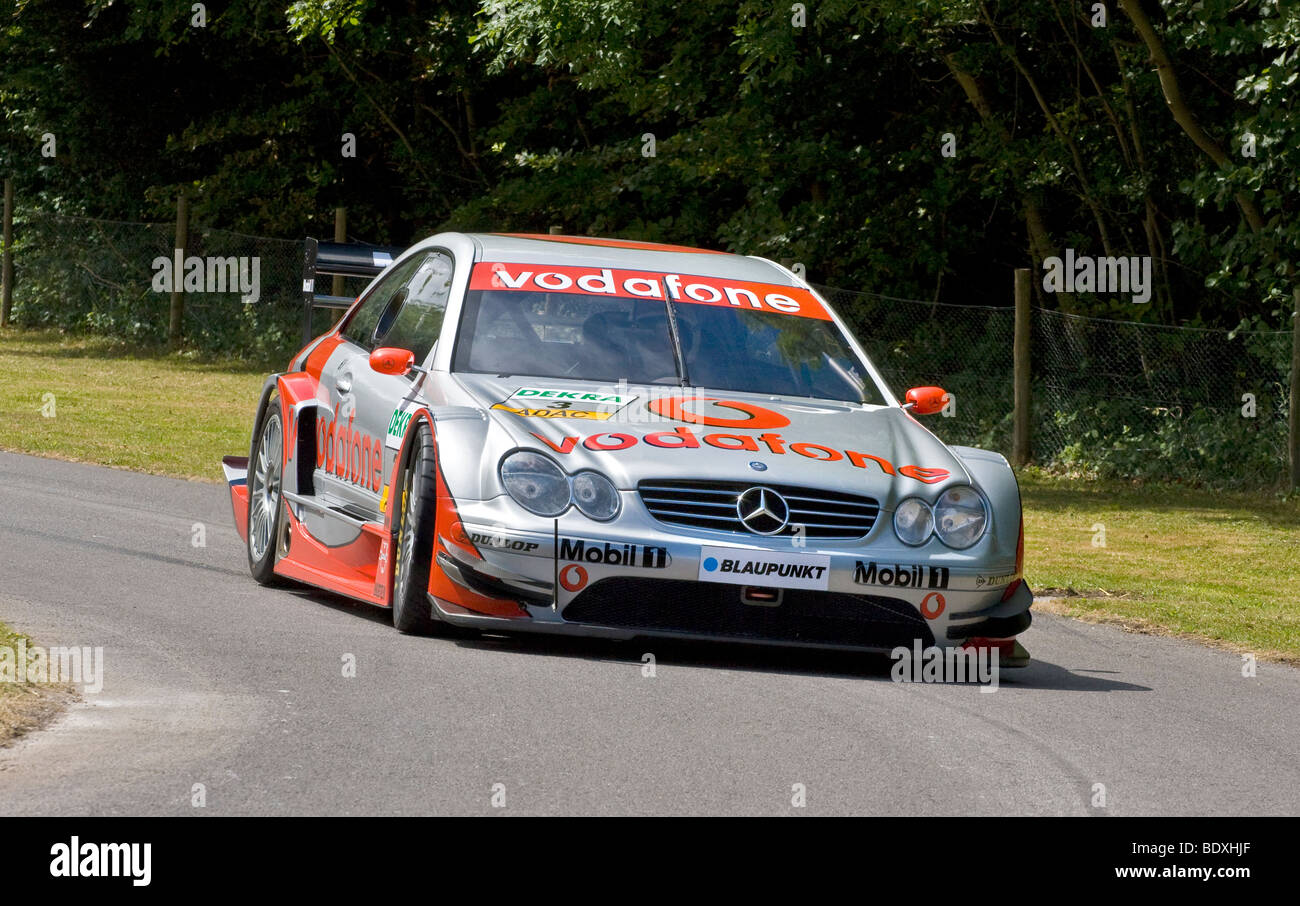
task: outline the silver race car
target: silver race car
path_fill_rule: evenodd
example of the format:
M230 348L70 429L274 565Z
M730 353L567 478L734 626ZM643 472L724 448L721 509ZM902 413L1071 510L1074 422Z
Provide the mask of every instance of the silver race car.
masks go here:
M604 637L667 636L881 651L914 644L997 648L1003 667L1026 663L1015 637L1029 626L1032 594L1022 578L1023 526L1017 481L1003 456L944 444L914 418L942 410L946 396L939 387L914 388L900 405L841 319L806 282L771 261L679 247L574 237L443 233L405 250L374 279L335 328L314 340L264 386L249 457L226 457L225 471L252 573L258 581L295 580L389 608L400 631L427 631L440 625Z

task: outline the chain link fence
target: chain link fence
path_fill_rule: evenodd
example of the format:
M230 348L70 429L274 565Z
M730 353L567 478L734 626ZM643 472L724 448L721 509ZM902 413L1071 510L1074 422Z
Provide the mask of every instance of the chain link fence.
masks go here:
M15 215L14 236L15 289L13 323L114 336L149 346L167 342L176 228L172 225L110 221L32 212ZM302 311L302 241L265 238L214 229L193 229L189 234L182 271L184 316L182 326L186 345L207 354L271 361L284 359L298 346Z
M1009 454L1012 434L1014 309L927 302L819 286L818 290L846 320L895 394L900 397L909 387L933 385L943 387L951 396L945 413L926 422L945 442L990 448Z
M1288 386L1292 331L1237 332L1095 319L1035 308L1032 313L1032 449L1035 462L1059 470L1096 476L1177 480L1208 484L1269 486L1283 482L1287 468ZM986 447L1010 456L1012 434L1014 309L943 304L818 287L849 323L896 393L921 385L941 385L956 397L950 411L925 423L946 442Z
M1034 461L1048 467L1089 475L1170 479L1218 484L1275 485L1283 480L1287 464L1288 381L1292 332L1244 332L1183 328L1086 318L1034 309L1032 339L1032 440ZM175 226L107 221L27 211L15 218L13 323L120 337L144 345L161 345L168 340L170 286L159 272L174 259ZM848 321L896 394L912 386L939 385L953 395L949 409L925 423L947 442L986 447L1009 455L1012 439L1014 310L1010 307L964 306L818 287ZM183 295L185 346L207 354L263 363L283 363L301 343L303 242L253 236L213 229L192 229L184 255L203 264L184 268L192 281ZM314 332L325 330L332 313L316 311ZM243 280L255 282L256 301L246 301ZM356 294L366 281L348 280L344 292Z
M1257 484L1281 482L1288 465L1288 392L1292 331L1237 332L1110 321L1037 310L1033 311L1033 431L1035 459L1057 466L1085 471L1100 463L1107 474Z

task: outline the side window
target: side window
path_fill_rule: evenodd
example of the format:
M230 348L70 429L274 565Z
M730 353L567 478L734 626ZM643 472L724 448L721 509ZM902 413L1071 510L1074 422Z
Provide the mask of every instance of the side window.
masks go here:
M344 337L367 350L373 348L373 337L382 315L397 294L404 290L412 274L425 257L416 255L392 268L384 278L369 294L344 325L341 332Z
M402 348L412 351L417 362L422 362L439 338L452 283L453 261L448 255L434 251L424 259L407 285L408 294L389 325L382 324L388 317L381 317L381 334L377 339L377 344Z

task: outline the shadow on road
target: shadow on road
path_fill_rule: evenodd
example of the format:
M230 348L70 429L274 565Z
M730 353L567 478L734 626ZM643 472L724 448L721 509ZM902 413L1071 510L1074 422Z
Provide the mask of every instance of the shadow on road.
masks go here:
M534 656L565 657L641 666L645 654L653 654L656 665L708 669L832 677L889 682L895 662L887 654L753 645L733 642L645 638L628 641L521 633L488 633L443 626L437 635L418 640L432 644L452 644L476 650ZM1112 678L1114 671L1080 669L1073 671L1049 662L1034 659L1026 669L1002 669L998 682L1003 689L1090 692L1148 692L1151 688ZM388 611L315 589L295 588L290 591L317 603L382 625L392 622Z
M650 638L625 642L522 634L512 635L489 634L456 639L458 645L479 650L507 652L518 655L562 656L642 666L645 654L652 653L658 667L666 666L821 676L890 682L894 661L886 654L756 646L725 642L663 640ZM1101 675L1110 671L1072 671L1050 662L1034 661L1025 669L1002 669L999 680L1001 687L1028 691L1035 690L1093 692L1147 692L1150 688Z
M1024 670L1006 670L1001 672L1000 681L1002 687L1031 690L1094 692L1150 692L1153 688L1110 678L1118 671L1109 671L1078 669L1074 671L1046 661L1034 660Z

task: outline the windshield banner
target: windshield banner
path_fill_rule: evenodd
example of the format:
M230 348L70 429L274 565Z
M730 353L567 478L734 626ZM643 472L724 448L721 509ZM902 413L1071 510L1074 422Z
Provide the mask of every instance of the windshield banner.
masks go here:
M733 280L725 278L606 268L481 262L474 265L469 290L539 292L663 300L668 295L677 302L749 309L830 321L830 314L809 291L798 287Z

